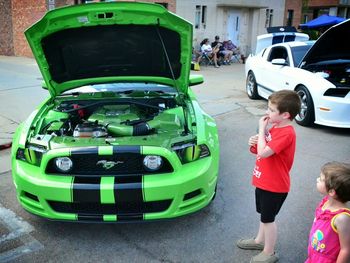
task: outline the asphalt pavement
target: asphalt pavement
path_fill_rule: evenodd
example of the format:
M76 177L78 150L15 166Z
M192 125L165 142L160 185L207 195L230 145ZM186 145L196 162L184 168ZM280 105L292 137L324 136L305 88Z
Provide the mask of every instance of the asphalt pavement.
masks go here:
M245 93L244 65L236 63L216 69L210 66L201 68L200 72L192 71L191 74L202 74L205 79L204 83L193 88L201 107L217 121L220 143L220 171L216 198L211 205L197 213L174 220L141 224L79 224L48 221L29 214L21 208L16 199L15 188L12 181L9 143L17 126L48 96L48 91L41 88L41 75L34 60L29 58L5 57L0 56L0 144L6 146L0 152L0 262L128 262L150 262L161 263L189 262L193 263L232 262L240 263L248 262L255 252L238 249L233 243L238 239L244 237L251 237L256 233L260 218L255 214L254 189L250 183L254 157L248 150L247 141L249 136L255 133L259 117L264 114L267 104L265 100L250 100ZM305 261L308 234L313 218L314 209L321 198L315 186L321 165L330 160L350 162L350 129L337 129L318 126L304 127L295 124L297 135L297 147L295 160L291 174L292 186L291 191L277 219L279 235L277 246L281 263L300 263Z

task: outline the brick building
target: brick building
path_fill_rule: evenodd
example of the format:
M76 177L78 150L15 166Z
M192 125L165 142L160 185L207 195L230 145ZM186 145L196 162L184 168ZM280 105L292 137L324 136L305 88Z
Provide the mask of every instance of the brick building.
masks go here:
M32 57L32 53L24 35L24 30L41 18L49 10L68 5L80 4L87 2L100 2L97 0L92 1L86 0L10 0L0 0L0 55L13 56L21 56ZM176 0L143 0L143 2L152 2L162 4L171 11L175 13L176 4ZM129 1L136 1L134 0L126 0Z
M187 19L195 25L194 34L194 39L201 39L219 34L225 38L236 39L247 55L254 48L256 35L266 33L265 27L270 26L274 26L285 25L298 27L299 24L304 23L317 17L323 14L333 15L348 18L350 17L350 0L273 0L267 1L253 0L148 0L141 0L144 2L150 2L162 4L169 10ZM110 0L0 0L0 55L15 56L22 56L33 57L23 33L29 26L39 19L49 10L67 5L104 1L112 1ZM229 27L236 22L241 21L240 26ZM137 1L135 0L122 0L125 1Z
M350 0L308 0L303 7L302 18L302 23L305 23L322 15L325 14L342 17L345 18L349 18L350 16Z

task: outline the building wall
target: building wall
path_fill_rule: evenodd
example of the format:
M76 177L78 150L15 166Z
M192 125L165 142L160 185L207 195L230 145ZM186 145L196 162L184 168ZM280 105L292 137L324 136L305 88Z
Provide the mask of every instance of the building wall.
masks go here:
M302 17L306 16L308 21L316 18L324 14L325 14L342 17L345 18L350 18L350 1L348 0L309 0L307 1L307 5L308 6L304 7ZM302 21L303 24L307 21Z
M32 53L26 40L24 35L24 31L32 24L42 17L46 11L46 0L28 0L24 1L20 0L12 0L12 13L13 35L13 39L14 55L19 56L32 56Z
M13 28L12 32L13 42L13 55L18 56L22 56L31 57L33 56L29 46L25 38L24 31L34 23L38 20L42 18L49 8L49 3L53 3L54 8L61 7L67 5L74 4L74 0L57 0L53 1L41 0L25 0L27 1L19 0L12 0L12 7L11 5L12 13L12 22Z
M0 54L1 54L9 56L14 55L13 43L12 30L13 32L12 25L12 18L11 5L11 1L7 0L0 0Z
M159 3L166 3L168 6L168 10L174 13L176 13L176 0L143 0L142 2ZM136 2L140 0L130 0L128 1L132 1Z
M309 7L313 7L317 6L315 7L330 6L338 6L340 1L341 0L308 0L308 5Z
M294 10L294 14L292 24L295 28L298 28L300 24L304 22L303 20L302 22L302 8L303 8L302 4L302 0L297 0L299 1L293 0L286 0L285 12L284 16L285 20L284 21L284 25L288 24L287 23L287 20L288 10Z
M285 4L285 0L271 0L267 1L257 0L213 0L209 1L203 0L176 0L176 10L178 15L195 24L196 5L207 6L207 19L205 27L194 28L193 45L198 47L198 43L205 38L209 38L212 42L216 34L217 35L226 40L229 34L228 29L228 17L231 12L237 12L240 16L240 25L238 37L242 53L246 56L255 49L257 35L267 33L265 26L266 14L266 9L273 9L273 13L272 26L278 26L283 25L284 21Z
M0 55L33 57L31 50L25 38L24 31L34 23L43 17L48 10L74 4L82 3L82 0L5 0L0 0ZM168 10L176 13L176 0L142 0L146 2L164 3L168 4ZM128 0L132 2L137 0Z

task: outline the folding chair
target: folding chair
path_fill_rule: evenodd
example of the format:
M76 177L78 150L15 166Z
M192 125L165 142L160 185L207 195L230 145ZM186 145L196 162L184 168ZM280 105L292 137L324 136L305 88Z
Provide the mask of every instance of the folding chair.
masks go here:
M212 57L211 59L206 53L203 53L201 57L200 64L204 64L206 66L210 65L214 65L214 61Z
M241 57L242 56L238 53L234 53L231 58L231 61L234 62L235 60L239 63L241 63L241 59L240 61Z

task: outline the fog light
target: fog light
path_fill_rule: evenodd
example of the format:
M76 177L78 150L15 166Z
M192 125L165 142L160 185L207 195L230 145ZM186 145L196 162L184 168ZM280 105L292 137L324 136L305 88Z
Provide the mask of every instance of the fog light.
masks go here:
M60 157L55 159L55 164L58 170L65 173L69 172L72 168L73 167L73 163L71 159L67 157Z
M161 157L159 156L152 155L148 155L144 158L143 163L144 167L148 170L153 171L159 170L162 165L163 162Z

